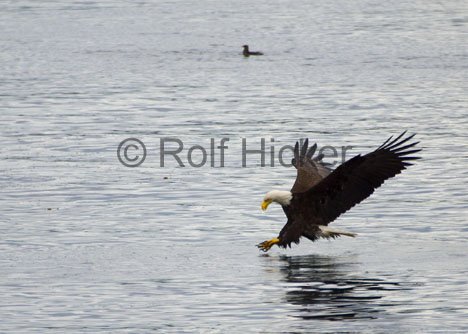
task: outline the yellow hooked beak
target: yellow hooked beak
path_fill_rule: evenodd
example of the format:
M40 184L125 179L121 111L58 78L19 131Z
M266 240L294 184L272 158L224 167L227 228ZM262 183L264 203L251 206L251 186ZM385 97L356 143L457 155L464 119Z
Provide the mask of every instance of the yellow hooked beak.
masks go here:
M264 200L261 205L261 207L262 211L266 211L268 207L272 202L272 200Z

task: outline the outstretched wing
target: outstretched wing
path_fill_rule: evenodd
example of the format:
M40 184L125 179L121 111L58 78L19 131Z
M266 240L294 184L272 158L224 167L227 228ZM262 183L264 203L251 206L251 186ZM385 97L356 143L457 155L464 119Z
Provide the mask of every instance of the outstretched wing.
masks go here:
M305 231L313 225L327 225L339 216L369 196L388 179L392 178L411 165L410 161L420 158L411 155L421 151L414 148L418 142L408 143L415 135L404 138L404 132L394 140L390 138L374 151L363 156L357 155L340 166L331 174L305 193L295 194L291 203L289 220L293 220L283 228L280 236L282 243L287 244L298 241L299 236L298 231Z
M323 153L314 158L312 158L317 148L317 144L315 144L308 149L308 139L305 140L301 148L299 142L296 142L294 150L294 157L292 160L292 164L297 168L297 175L296 180L291 190L292 193L304 192L308 190L330 174L331 172L329 165L323 162Z

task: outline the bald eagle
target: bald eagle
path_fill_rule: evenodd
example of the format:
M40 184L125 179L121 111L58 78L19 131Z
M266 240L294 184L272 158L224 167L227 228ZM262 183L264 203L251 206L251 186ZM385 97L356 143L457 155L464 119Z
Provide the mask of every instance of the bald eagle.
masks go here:
M298 244L301 237L305 237L312 241L322 238L336 238L343 235L353 237L354 233L338 230L327 226L341 215L368 197L387 180L402 172L406 167L413 165L409 162L420 158L411 155L421 151L415 147L419 142L408 143L415 135L405 137L406 131L395 138L391 137L374 151L363 156L358 155L347 161L333 171L322 161L323 155L312 158L318 145L315 144L309 148L307 138L302 146L296 141L292 163L297 170L297 177L291 191L274 190L267 193L261 205L263 212L273 202L280 204L287 217L287 222L277 237L263 242L257 245L259 249L266 252L274 245L285 248L294 243Z

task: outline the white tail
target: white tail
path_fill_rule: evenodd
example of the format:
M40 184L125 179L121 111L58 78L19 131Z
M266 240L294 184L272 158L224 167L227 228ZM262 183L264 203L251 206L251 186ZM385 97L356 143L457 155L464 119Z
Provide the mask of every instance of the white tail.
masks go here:
M350 232L335 229L329 228L331 227L325 226L320 225L318 226L321 232L321 234L320 236L324 238L334 238L338 237L342 235L350 237L355 237L358 235L357 234Z

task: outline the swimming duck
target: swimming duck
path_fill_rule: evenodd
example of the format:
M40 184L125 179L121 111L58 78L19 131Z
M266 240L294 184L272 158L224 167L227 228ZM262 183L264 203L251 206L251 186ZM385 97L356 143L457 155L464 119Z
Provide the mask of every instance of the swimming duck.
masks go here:
M246 57L248 57L252 55L252 56L256 56L263 55L263 53L261 52L253 52L249 51L249 46L247 45L243 45L243 55Z

